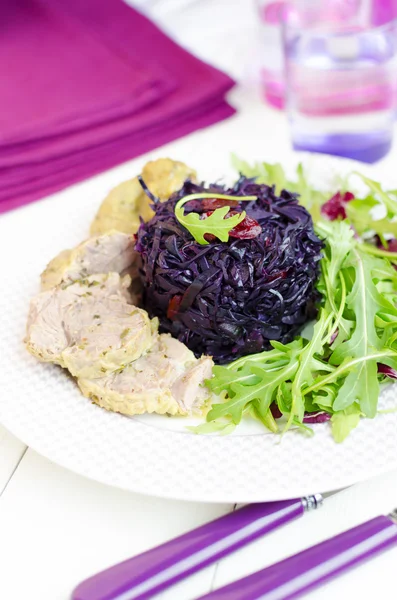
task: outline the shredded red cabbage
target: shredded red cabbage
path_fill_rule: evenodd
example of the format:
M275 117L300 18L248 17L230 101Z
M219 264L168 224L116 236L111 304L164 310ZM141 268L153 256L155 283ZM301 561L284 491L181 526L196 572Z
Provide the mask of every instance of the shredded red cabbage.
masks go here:
M331 414L324 411L318 411L314 413L310 413L306 412L304 417L303 419L303 423L310 424L322 423L326 422L330 420L332 415Z
M278 340L285 343L293 339L307 321L315 317L318 295L315 286L319 273L319 262L323 245L314 232L310 215L298 202L297 195L284 190L278 197L273 188L242 176L230 190L217 184L206 187L186 182L181 190L164 203L154 205L155 214L149 222L141 224L137 237L136 249L141 254L142 262L141 276L144 288L143 303L150 315L159 317L161 331L168 332L186 344L198 356L202 354L212 355L216 363L225 363L242 356L270 348L269 340ZM214 239L207 245L200 245L176 219L174 211L176 202L184 196L199 192L210 192L236 196L256 195L257 201L230 203L233 210L244 211L261 227L253 239L229 238L227 244ZM185 205L185 212L193 211L203 213L216 207L215 203L194 200Z
M397 371L391 367L381 363L378 363L378 373L385 375L393 379L397 379Z
M309 424L313 424L326 422L330 420L332 415L324 411L319 410L315 412L305 412L305 415L303 419L303 423ZM270 405L270 410L274 419L278 419L282 417L282 414L275 402Z

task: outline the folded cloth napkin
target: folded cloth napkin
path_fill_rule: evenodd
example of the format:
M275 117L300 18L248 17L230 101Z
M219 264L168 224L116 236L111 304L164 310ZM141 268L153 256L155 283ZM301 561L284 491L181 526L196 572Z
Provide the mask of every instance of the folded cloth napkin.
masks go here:
M0 66L0 213L53 192L188 133L230 116L234 111L223 98L234 83L229 77L191 55L172 41L145 17L119 0L3 0L0 4L0 52L3 59Z

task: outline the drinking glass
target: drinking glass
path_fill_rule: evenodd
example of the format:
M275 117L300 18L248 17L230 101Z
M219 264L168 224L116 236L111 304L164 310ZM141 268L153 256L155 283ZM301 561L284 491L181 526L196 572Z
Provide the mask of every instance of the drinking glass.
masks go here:
M260 73L261 85L265 99L272 106L280 109L284 108L285 88L283 57L282 21L284 12L290 7L292 0L257 0L257 4L260 23L261 45L261 69Z
M284 20L283 27L287 107L291 128L292 141L295 149L320 152L347 157L371 163L383 157L391 148L393 125L395 115L397 80L397 20L378 27L355 26L329 23L325 24L302 22L297 17Z
M265 99L271 105L280 109L285 106L285 83L283 50L282 23L284 19L288 18L295 13L308 22L328 22L359 23L363 15L376 9L374 16L378 18L377 26L380 24L379 18L386 18L391 12L383 5L397 0L329 0L325 3L318 0L256 0L260 25L261 45L261 70L260 74L261 84Z

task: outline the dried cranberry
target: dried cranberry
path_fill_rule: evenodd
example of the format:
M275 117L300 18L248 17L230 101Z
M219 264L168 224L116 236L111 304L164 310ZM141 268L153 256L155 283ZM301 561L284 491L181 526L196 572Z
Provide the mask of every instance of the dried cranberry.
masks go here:
M246 215L243 220L229 232L229 236L233 238L244 239L252 239L256 237L261 233L262 229L258 222L254 219ZM216 240L216 238L213 234L207 233L203 236L208 242L212 242ZM235 215L241 214L239 211L231 210L226 214L225 218L231 217ZM213 210L202 213L201 218L206 218L213 214Z
M244 239L253 239L261 233L262 229L259 223L254 219L246 215L243 220L229 232L229 236L233 238ZM228 217L238 213L235 211L229 211L228 215L225 215Z
M339 191L333 196L322 206L321 210L322 214L326 216L331 220L342 219L346 219L346 204L355 198L354 194L348 192L342 193Z
M212 211L218 208L221 208L225 206L235 207L239 205L238 201L216 198L207 198L202 200L201 204L202 208L206 211Z
M171 299L168 305L167 314L167 318L171 320L174 320L177 315L179 311L179 307L181 303L182 299L182 295L176 295L171 298Z

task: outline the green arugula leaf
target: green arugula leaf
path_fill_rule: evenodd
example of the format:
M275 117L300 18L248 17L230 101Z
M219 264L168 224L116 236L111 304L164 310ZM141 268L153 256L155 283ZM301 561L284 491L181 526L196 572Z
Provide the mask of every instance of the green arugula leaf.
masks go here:
M378 336L375 325L375 318L376 314L379 309L379 302L382 300L373 281L372 270L374 263L372 258L356 249L354 249L349 256L345 265L354 267L356 275L355 281L351 292L346 299L346 305L356 314L356 325L350 339L336 349L331 356L330 362L333 364L339 364L347 357L355 358L367 355L373 350L380 350L382 346L382 341Z
M273 433L278 433L278 426L274 418L270 409L265 407L261 401L254 400L252 404L253 411L256 418L262 422L265 427Z
M297 182L292 183L291 190L299 194L299 201L310 213L315 223L321 219L321 207L329 198L329 194L316 190L309 183L304 171L303 165L300 163L297 168Z
M366 254L361 251L361 245L360 250L356 250L346 264L356 264L356 278L346 303L356 316L356 323L354 331L347 342L337 347L331 357L330 362L334 364L340 364L347 355L354 358L367 355L374 349L380 350L384 348L393 331L397 329L397 309L395 305L396 295L395 271L388 262ZM377 398L375 398L376 386L375 381L373 393L365 398L364 390L362 394L363 402L361 406L362 410L368 416L374 416L376 410ZM360 365L356 373L356 377L361 377L363 381L368 380L367 370L374 374L374 368L367 361L365 365ZM346 392L346 387L340 393L341 395ZM372 399L370 405L367 404L370 397Z
M387 243L384 236L386 234L392 234L397 238L397 201L393 191L387 192L383 189L380 183L368 178L357 172L353 173L358 176L368 186L372 193L365 198L353 200L347 204L346 209L348 219L353 225L357 233L361 235L368 232L374 232L379 236L384 246L387 248ZM381 218L377 218L373 211L376 206L383 206L387 216Z
M324 410L330 411L330 409L333 409L334 402L336 397L338 388L335 384L333 385L325 385L316 393L312 395L313 400L313 404L317 405L320 408ZM308 399L306 398L306 404Z
M332 430L333 436L336 442L339 443L343 442L353 429L356 428L359 423L360 419L360 408L356 405L352 405L347 409L336 413L332 416L331 421Z
M303 165L300 163L296 170L296 179L292 180L288 179L282 166L279 162L274 164L264 162L251 165L245 161L239 159L236 155L232 155L231 161L234 168L240 173L250 178L255 177L258 183L263 183L270 186L274 185L276 193L279 194L283 189L287 189L300 195L299 202L311 213L314 223L321 217L321 206L329 199L330 195L326 193L318 191L310 184L304 171Z
M345 209L348 219L352 223L355 230L360 235L369 230L373 220L371 212L373 208L379 204L374 198L370 197L364 199L355 199L348 202Z
M251 367L251 372L261 380L253 385L244 385L240 383L231 384L230 387L233 397L228 401L222 404L215 404L207 416L208 421L215 420L221 417L230 416L235 424L240 423L244 410L253 400L261 402L261 413L264 415L269 408L272 401L275 390L282 382L291 378L296 371L298 364L296 356L296 351L291 355L289 364L275 371L269 371L253 365Z
M302 347L303 343L303 339L299 339L284 345L278 342L272 341L270 342L274 349L269 351L265 351L257 354L244 356L228 364L225 368L235 370L239 369L248 363L253 363L260 362L261 365L268 364L272 365L281 360L288 360L285 355L293 348L297 349Z
M356 241L354 238L354 233L349 224L344 221L319 221L315 227L316 233L325 239L326 243L325 251L327 260L327 270L329 277L332 286L336 286L338 274L348 254L356 245Z
M230 211L230 207L226 206L216 209L210 216L203 218L197 213L192 212L186 215L184 213L183 207L188 201L207 198L214 198L228 200L236 200L236 197L227 195L206 192L208 193L197 193L186 196L178 201L175 207L175 215L177 219L191 234L198 243L206 246L209 242L204 238L205 234L212 234L222 241L227 242L229 238L229 232L241 222L243 221L246 215L245 210L241 213L234 215L229 218L225 218ZM239 202L256 200L256 196L247 196L243 197L238 197Z
M397 358L397 350L385 347L386 348L379 352L375 351L365 356L353 359L347 358L332 372L327 375L317 377L311 386L303 390L304 395L320 391L326 385L335 383L341 385L340 377L345 378L350 371L355 369L361 363L373 361L377 363L382 363L389 364L385 361Z
M336 339L332 345L334 349L349 338L351 332L354 326L354 322L343 316L346 302L346 280L348 279L341 270L344 263L351 250L356 244L354 237L354 233L347 223L339 221L332 222L320 222L315 226L318 233L326 238L325 256L321 262L321 278L318 286L324 297L324 301L325 310L330 314L334 313L334 322L329 333L329 338L334 332L338 332Z
M288 417L291 412L292 400L292 382L283 381L280 385L277 390L276 397L276 402L278 407L280 411L283 415L288 415Z
M301 422L296 418L294 418L293 421L293 425L294 425L300 429L301 431L309 437L313 437L314 436L314 432L312 428L305 424Z
M392 234L397 237L397 221L393 221L389 218L375 219L372 214L372 209L379 204L374 198L370 197L364 199L359 199L351 201L347 204L346 209L347 218L352 224L357 233L361 235L372 230L379 235L382 235L387 233Z
M325 339L324 335L332 316L328 314L325 310L321 310L319 318L314 328L313 335L311 340L300 353L298 359L299 365L292 383L292 401L291 412L287 428L296 416L299 422L303 421L305 410L305 404L302 392L302 388L311 384L314 380L312 362L315 354L321 355L325 343Z
M359 176L366 185L370 188L373 193L377 195L380 202L383 203L387 210L389 216L393 217L397 215L397 200L391 196L388 192L384 191L380 183L366 177L358 172L354 172L355 175Z
M232 154L231 158L232 166L240 173L250 178L255 177L258 183L263 183L267 185L274 185L276 189L276 193L280 193L284 189L290 189L290 183L287 179L283 168L280 163L275 163L273 164L264 162L260 163L255 163L251 166L245 161L239 159L236 155Z
M387 250L384 250L373 245L364 242L359 245L361 251L367 254L374 256L380 257L387 260L394 264L397 262L397 252L391 252Z
M233 383L240 383L246 385L251 385L258 382L259 378L252 373L249 363L237 372L226 367L220 366L213 366L213 378L205 381L205 383L215 394L219 394L221 391L225 390L229 391L230 385Z
M377 363L374 361L361 362L356 369L352 369L341 386L333 405L333 410L340 411L345 409L357 402L360 406L362 412L369 418L374 418L376 414L379 391L379 382L377 376Z
M191 213L187 215L179 214L175 211L178 220L191 234L198 243L205 245L209 243L204 237L205 234L212 234L224 242L228 241L229 237L229 232L245 218L245 212L233 216L226 220L224 217L230 211L230 207L225 206L217 209L208 217L202 219L198 213Z

